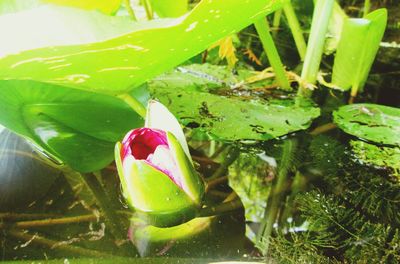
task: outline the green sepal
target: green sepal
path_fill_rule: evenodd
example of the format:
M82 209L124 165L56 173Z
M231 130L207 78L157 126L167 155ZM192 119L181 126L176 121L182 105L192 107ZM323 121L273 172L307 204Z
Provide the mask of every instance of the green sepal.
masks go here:
M116 162L121 181L124 196L129 204L137 213L140 217L153 225L163 227L176 225L194 218L197 210L197 206L193 202L190 197L165 174L150 165L144 161L131 159L127 158L123 164L121 160L120 153L121 144L117 143L115 150Z
M195 170L191 162L185 153L181 145L175 136L171 133L167 131L167 138L169 147L172 154L176 163L177 167L180 171L182 187L188 196L192 199L195 204L200 205L202 201L205 191L205 186L203 181L199 174Z

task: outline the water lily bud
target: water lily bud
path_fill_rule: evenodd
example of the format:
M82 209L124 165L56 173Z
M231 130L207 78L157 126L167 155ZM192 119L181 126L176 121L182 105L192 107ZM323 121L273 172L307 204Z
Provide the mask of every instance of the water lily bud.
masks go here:
M150 128L141 128L130 131L121 143L117 143L115 153L116 161L124 195L130 205L135 209L137 213L145 217L152 224L156 226L173 226L189 220L195 217L197 209L201 206L202 198L204 191L204 183L194 169L190 159L175 136L170 132L164 131L160 129Z

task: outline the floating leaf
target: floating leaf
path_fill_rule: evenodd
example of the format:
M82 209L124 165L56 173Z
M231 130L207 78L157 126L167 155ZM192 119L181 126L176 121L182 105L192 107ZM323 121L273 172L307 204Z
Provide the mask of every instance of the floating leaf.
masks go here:
M311 121L319 115L319 109L311 105L305 106L296 106L292 100L284 100L276 102L269 102L258 99L244 99L236 96L228 97L221 96L207 92L207 90L215 92L219 90L218 87L227 88L223 84L215 82L222 76L215 75L225 69L224 73L227 78L234 78L232 74L225 68L220 66L200 65L196 66L196 76L191 75L193 72L193 66L188 67L188 73L181 75L164 75L154 80L149 83L149 88L153 95L169 108L171 112L179 118L184 125L204 131L208 132L216 138L222 140L266 140L282 136L295 131L305 129L310 125ZM210 74L201 73L201 68L207 68L207 71L214 71L214 75ZM182 78L191 80L185 82L186 86L181 84Z
M188 15L175 19L153 21L136 24L142 29L126 34L120 35L105 41L88 44L68 46L50 47L24 51L14 55L10 55L0 60L0 79L26 79L70 85L76 88L99 91L114 94L124 93L138 86L153 77L181 63L204 50L216 41L227 35L234 33L252 23L257 19L279 8L285 0L268 1L264 0L252 0L247 2L240 0L224 0L216 1L206 0L199 3ZM10 34L19 36L26 34L26 30L19 32L14 31L2 35L4 39L11 38ZM9 27L10 23L6 20L0 23L1 27ZM68 25L79 27L72 19ZM99 28L106 24L99 21ZM0 50L4 49L0 43ZM50 19L49 24L53 23Z
M340 107L334 114L334 120L337 125L348 134L370 141L381 144L400 146L400 109L381 105L371 104L353 104Z
M352 147L352 150L356 158L359 162L374 166L380 168L390 169L392 172L392 174L400 178L400 147L388 147L378 146L361 141L356 141L352 140L350 143Z
M0 85L0 123L21 135L29 138L49 153L60 159L74 169L83 172L98 170L109 164L113 159L113 153L115 142L121 139L128 130L143 125L143 120L121 100L108 96L69 88L57 85L37 82L28 80L1 80Z
M369 14L364 18L347 18L344 24L342 34L338 46L333 68L332 78L332 82L337 86L344 90L348 90L352 86L353 90L352 94L356 93L358 89L362 87L366 81L369 72L377 52L386 27L387 19L387 13L386 9L379 9Z

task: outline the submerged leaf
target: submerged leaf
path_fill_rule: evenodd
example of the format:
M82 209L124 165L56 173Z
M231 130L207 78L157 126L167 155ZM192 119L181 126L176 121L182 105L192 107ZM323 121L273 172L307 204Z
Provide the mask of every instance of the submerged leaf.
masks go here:
M381 105L371 104L354 104L341 107L334 114L334 121L339 127L347 133L357 137L377 143L382 144L400 146L400 109Z
M201 2L187 15L176 19L160 20L134 24L141 28L126 34L118 34L108 40L87 44L68 46L50 47L25 51L5 57L0 60L0 79L30 79L74 86L75 88L100 91L105 93L118 94L129 91L155 76L181 63L209 47L214 42L247 26L256 20L280 7L285 0L270 1L260 0L243 1L239 0L228 0L214 1L206 0ZM12 31L12 35L20 36L26 34L26 30L19 32ZM7 21L2 21L0 27L11 25ZM72 22L76 21L70 21L69 26L81 26ZM10 34L2 34L5 39L10 38ZM99 29L104 24L99 22ZM0 50L4 49L0 43Z
M352 150L356 158L359 162L374 166L380 168L390 169L392 172L392 174L400 178L400 147L388 147L378 146L361 141L351 141Z

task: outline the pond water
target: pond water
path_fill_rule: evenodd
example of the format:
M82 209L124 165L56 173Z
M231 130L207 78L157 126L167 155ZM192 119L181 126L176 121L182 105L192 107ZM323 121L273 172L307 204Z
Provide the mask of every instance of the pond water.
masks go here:
M81 174L59 163L22 138L0 126L0 261L7 263L131 263L215 263L219 262L274 263L400 263L400 144L382 145L349 135L335 125L331 113L348 103L348 94L323 87L315 90L312 98L314 103L297 108L292 106L297 93L278 90L269 77L253 82L243 82L255 73L245 65L250 64L259 70L266 68L257 63L258 59L267 61L254 28L247 28L239 36L248 55L240 59L240 64L235 71L222 66L215 50L193 58L173 71L157 77L135 91L142 102L148 99L148 92L166 105L183 124L195 167L207 183L204 210L195 218L171 227L150 226L142 216L133 212L123 197L116 166L113 162L103 169L92 173ZM399 86L400 61L399 36L399 8L394 1L375 1L383 5L390 4L389 26L364 91L356 98L356 102L368 102L395 107L400 107ZM301 66L290 31L286 28L276 36L278 49L288 69L298 73ZM77 107L73 104L65 109L72 117L85 113L86 100ZM333 56L324 56L322 71L331 72ZM338 1L352 4L345 10L349 13L360 13L352 5L365 1ZM311 12L307 11L301 21L304 26L311 23ZM68 140L69 130L56 136L74 144L81 141ZM32 110L33 122L40 124L41 120L36 108ZM360 106L360 115L372 116L376 113ZM176 50L185 49L187 44L177 38ZM83 156L62 148L68 158ZM126 79L117 77L109 81L125 83ZM61 108L54 113L59 118L65 114ZM210 140L211 134L216 138L224 138L227 142ZM231 142L239 138L251 138L251 141ZM40 74L32 70L20 74ZM85 126L85 120L79 120L78 126ZM97 116L96 107L89 119ZM95 67L101 60L93 57ZM146 71L153 72L155 67L148 67ZM191 23L189 32L197 27ZM200 133L201 128L210 133ZM398 131L400 124L391 131ZM158 38L153 45L159 46ZM57 148L57 142L50 146Z
M189 133L191 152L198 169L208 182L207 199L214 202L230 202L225 209L218 208L219 216L197 218L184 228L176 227L152 230L132 215L121 194L120 185L114 163L97 173L82 175L62 168L41 154L19 137L6 130L1 131L0 158L0 230L0 255L2 260L42 260L61 259L66 263L77 261L99 263L98 261L128 262L139 261L179 263L203 263L232 260L250 261L315 262L326 263L351 258L367 259L372 257L394 263L399 260L400 189L398 172L387 169L372 167L357 157L349 144L356 141L333 127L324 132L316 129L260 144L231 144L212 141L196 141L196 135Z

